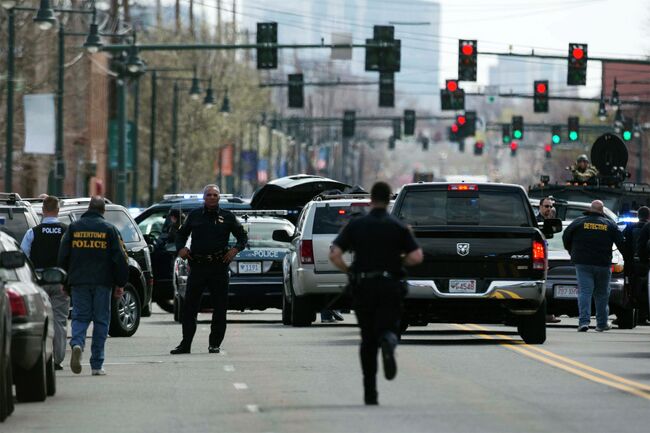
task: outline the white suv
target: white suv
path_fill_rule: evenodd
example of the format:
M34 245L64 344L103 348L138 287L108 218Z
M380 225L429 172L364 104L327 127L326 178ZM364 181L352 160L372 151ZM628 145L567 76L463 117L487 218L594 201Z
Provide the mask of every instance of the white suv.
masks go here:
M365 215L368 211L370 202L368 194L319 196L304 207L299 217L295 232L291 238L291 247L283 262L284 286L282 316L284 325L308 326L315 320L316 312L326 308L350 308L350 299L342 295L347 284L347 276L336 269L329 259L330 246L344 224L356 216ZM351 258L348 254L345 261L351 263Z

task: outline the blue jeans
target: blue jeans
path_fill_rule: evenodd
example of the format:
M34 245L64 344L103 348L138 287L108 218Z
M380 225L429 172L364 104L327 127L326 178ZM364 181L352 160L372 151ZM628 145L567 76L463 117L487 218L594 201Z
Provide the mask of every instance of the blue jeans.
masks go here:
M70 343L71 347L78 345L83 349L85 345L87 328L92 320L93 328L90 364L92 369L101 369L104 361L104 348L108 333L110 321L112 289L104 286L94 286L84 285L82 286L73 286L71 294L73 307L72 312L72 335Z
M608 322L609 310L609 302L611 273L611 268L606 266L582 265L576 264L576 270L579 292L578 298L579 316L579 326L589 325L591 314L591 305L592 295L595 301L596 315L596 325L601 328L606 326Z

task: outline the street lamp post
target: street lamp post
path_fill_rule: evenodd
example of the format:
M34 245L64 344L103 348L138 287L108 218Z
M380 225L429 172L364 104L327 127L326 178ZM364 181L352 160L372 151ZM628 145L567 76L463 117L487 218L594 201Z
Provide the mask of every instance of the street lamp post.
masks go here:
M150 112L151 116L150 121L150 137L149 160L150 169L149 186L149 205L154 204L155 184L155 172L154 168L155 162L155 151L156 129L156 118L157 90L157 72L154 70L151 77L151 108Z
M172 117L172 188L172 193L178 192L178 181L179 177L178 168L178 158L179 154L178 143L178 99L179 87L177 83L174 83L173 90Z
M58 60L57 65L58 77L58 81L56 97L57 112L56 117L56 135L55 148L54 195L62 195L64 188L65 171L64 148L64 121L63 117L64 103L64 55L65 49L64 40L65 36L63 24L60 22L58 34Z
M138 77L134 83L134 106L133 119L135 131L133 137L133 145L132 149L133 155L132 178L131 203L133 207L138 205L138 190L139 184L138 180L139 176L138 161L139 152L138 139L139 111L140 99L140 80Z
M126 113L127 85L125 76L117 79L118 116L118 162L117 185L117 193L116 195L117 203L122 204L126 203L126 156L127 124Z
M13 166L13 118L14 106L13 108L14 96L15 42L14 15L14 8L8 9L8 43L7 66L7 92L6 133L6 148L5 171L5 178L4 187L5 191L10 192L13 190L13 178L12 174Z

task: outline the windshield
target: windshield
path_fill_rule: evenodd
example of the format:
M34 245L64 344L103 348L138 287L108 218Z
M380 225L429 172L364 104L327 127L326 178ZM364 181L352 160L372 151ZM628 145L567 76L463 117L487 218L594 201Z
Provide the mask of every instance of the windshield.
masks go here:
M125 211L115 209L113 210L106 210L104 214L105 220L116 226L120 233L124 242L127 243L140 241L140 236L136 227L127 215ZM75 216L77 220L84 214L82 213L76 213Z
M0 211L0 230L10 235L19 242L21 242L24 235L29 228L29 224L27 220L27 216L23 208L2 208Z
M145 235L151 234L157 237L161 234L168 210L164 209L160 209L160 210L151 214L146 218L144 220L140 221L138 225L141 231Z
M415 190L406 193L399 212L398 217L408 224L414 225L470 225L493 226L515 226L526 227L530 225L528 209L520 194L516 192L500 191L473 191L467 192L447 191Z
M289 248L290 244L283 242L273 240L272 236L275 230L285 230L291 235L294 231L293 225L287 222L281 221L276 222L245 222L242 224L248 235L249 240L248 245L252 248ZM231 234L229 242L232 246L236 243L236 239Z

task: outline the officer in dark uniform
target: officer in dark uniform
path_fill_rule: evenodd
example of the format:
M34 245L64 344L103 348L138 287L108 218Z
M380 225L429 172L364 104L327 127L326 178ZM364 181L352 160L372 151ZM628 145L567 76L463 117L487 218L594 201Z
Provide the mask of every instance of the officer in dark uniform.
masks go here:
M174 354L190 353L192 341L196 331L196 323L204 288L209 289L213 310L209 340L209 353L218 353L226 331L226 318L229 280L228 269L229 264L240 251L244 249L248 241L248 237L243 227L233 213L219 208L220 191L217 185L207 185L204 189L204 207L193 210L178 231L176 237L176 248L180 257L189 260L190 268L185 297L182 325L183 338L180 344L169 353ZM228 248L228 240L232 233L238 242L235 246ZM187 240L192 234L191 249L186 247Z
M648 258L648 242L650 239L650 224L647 223L650 219L650 208L643 206L638 209L638 217L639 221L628 225L623 232L627 249L629 254L634 254L634 256L625 258L626 263L634 263L633 269L632 282L634 290L634 294L639 308L639 319L640 323L645 323L649 318L648 273L650 269L650 264ZM626 273L629 268L626 264Z
M404 288L402 280L405 275L403 267L416 265L422 262L423 254L409 229L399 221L387 213L391 192L389 185L383 182L378 182L371 189L371 210L369 214L352 220L341 231L331 247L330 259L336 267L350 276L353 302L361 332L360 358L363 372L364 398L367 405L378 405L376 385L377 357L379 347L381 347L385 378L391 380L395 377L397 370L394 354L399 332ZM345 251L354 251L354 259L351 267L344 262L343 255Z
M45 196L42 205L43 217L41 223L26 232L21 243L21 248L30 259L36 269L42 269L57 266L58 253L61 240L68 226L58 221L59 201L56 196ZM66 351L67 323L70 302L69 297L60 284L43 286L44 290L48 293L55 318L53 325L54 331L53 355L56 369L61 370Z

